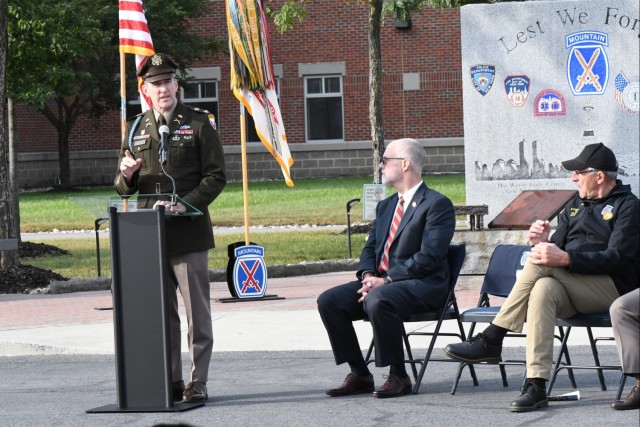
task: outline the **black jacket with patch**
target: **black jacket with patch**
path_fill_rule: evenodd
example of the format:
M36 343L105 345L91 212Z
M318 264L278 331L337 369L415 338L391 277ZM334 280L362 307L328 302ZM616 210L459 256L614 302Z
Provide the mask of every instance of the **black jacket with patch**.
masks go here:
M570 272L580 274L607 274L612 278L621 296L639 287L640 273L640 200L632 193L629 185L624 185L618 180L616 185L605 197L595 200L581 199L577 194L565 207L558 219L558 228L549 240L568 253L571 259Z

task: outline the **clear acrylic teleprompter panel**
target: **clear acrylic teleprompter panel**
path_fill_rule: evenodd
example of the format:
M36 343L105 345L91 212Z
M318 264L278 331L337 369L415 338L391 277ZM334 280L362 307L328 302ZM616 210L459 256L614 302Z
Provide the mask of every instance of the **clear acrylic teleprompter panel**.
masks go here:
M91 197L70 197L70 200L77 204L93 215L98 218L106 216L110 207L115 207L118 212L125 212L125 199L120 196L93 196ZM175 213L165 209L165 216L196 216L203 215L202 212L176 195L168 194L143 194L126 198L127 212L149 211L154 209L153 207L145 208L138 208L138 198L142 197L152 200L173 200L182 204L188 209L185 213ZM153 206L153 202L149 205Z

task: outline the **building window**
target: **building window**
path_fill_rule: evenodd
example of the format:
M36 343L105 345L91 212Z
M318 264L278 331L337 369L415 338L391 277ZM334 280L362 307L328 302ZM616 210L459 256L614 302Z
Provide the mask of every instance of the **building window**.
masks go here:
M246 142L260 142L255 126L255 122L252 116L247 112L245 116L246 130ZM279 102L280 88L280 79L276 78L275 80L275 88L276 94Z
M217 81L213 80L191 80L181 85L181 98L183 103L190 106L206 110L213 114L218 122L218 104Z
M330 76L309 76L304 78L305 92L306 122L307 134L307 140L311 141L322 140L339 140L343 139L343 109L342 86L342 77L338 75Z
M196 81L192 80L181 84L181 99L184 104L206 110L214 114L217 123L218 121L218 108L217 85L217 81L213 80L209 81ZM127 99L127 116L129 118L141 113L141 105L138 92L136 91Z
M139 92L135 89L134 93L128 94L127 95L126 115L127 119L129 119L141 113L141 105Z

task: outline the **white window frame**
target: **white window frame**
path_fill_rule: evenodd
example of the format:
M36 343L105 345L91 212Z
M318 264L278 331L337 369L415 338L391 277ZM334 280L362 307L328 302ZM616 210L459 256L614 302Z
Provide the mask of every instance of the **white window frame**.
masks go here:
M219 91L218 86L218 80L189 80L188 84L196 87L197 97L186 98L185 91L184 87L180 87L180 96L183 103L187 105L191 105L193 103L210 103L212 102L216 104L216 111L211 113L213 113L216 115L216 120L219 113L219 99L218 95ZM212 83L215 85L215 97L207 97L202 94L204 90L203 84L209 84Z
M305 116L305 137L307 142L311 142L344 141L344 135L345 131L344 124L344 107L343 84L343 79L341 75L337 74L331 74L327 75L320 75L304 76L304 94ZM342 132L342 138L330 139L310 139L310 134L308 114L308 99L327 98L335 98L339 97L341 101L342 112L341 116ZM308 93L308 81L312 79L322 79L322 93ZM339 84L339 92L327 92L327 83L328 79L333 79L337 77Z
M344 141L346 129L345 128L344 88L344 77L346 74L346 62L329 62L327 63L304 63L298 64L298 76L303 79L304 103L305 131L305 142L314 143ZM310 98L320 98L323 97L340 97L342 110L342 139L318 139L310 140L309 135L308 110L308 104L307 100ZM307 88L308 88L307 81L314 78L323 78L323 85L322 93L316 94L309 94ZM334 92L330 93L326 93L326 79L339 77L339 93Z
M186 78L189 85L197 85L197 97L187 99L185 96L185 90L181 85L180 90L180 100L186 105L192 105L192 103L216 103L216 111L210 111L214 114L217 125L220 126L220 116L219 83L221 79L221 72L220 67L202 67L204 68L186 69ZM208 83L215 83L215 97L208 97L202 96L203 89L202 85Z

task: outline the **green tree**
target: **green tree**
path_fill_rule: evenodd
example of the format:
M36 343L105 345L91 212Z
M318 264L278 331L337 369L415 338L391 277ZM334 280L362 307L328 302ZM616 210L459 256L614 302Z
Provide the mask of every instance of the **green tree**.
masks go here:
M424 7L447 7L452 8L471 3L494 3L500 0L356 0L360 3L367 1L369 8L369 89L370 93L369 112L373 153L373 173L374 183L381 183L381 174L378 166L385 148L384 141L384 132L382 124L382 63L380 39L381 29L385 16L391 16L395 19L410 21L412 14ZM305 17L305 7L314 0L285 0L278 10L267 10L279 31L283 32L294 27L296 22L302 22ZM345 0L348 4L351 0Z
M8 0L0 0L0 239L15 238L13 235L11 211L11 194L8 176L8 146L6 139L5 121L6 91L6 69L8 50L8 34L7 30L8 26ZM18 255L16 251L0 251L0 269L14 266L19 262Z
M14 100L34 107L47 118L56 129L60 170L60 186L70 186L69 136L79 116L85 114L95 118L110 110L120 108L119 93L118 10L113 0L50 0L44 5L40 0L23 0L9 4L7 86L8 96ZM198 36L190 27L191 20L200 17L209 7L209 0L146 0L145 5L147 18L155 50L170 53L183 71L192 61L200 60L224 46L220 41L207 37ZM127 92L135 91L134 65L131 59L127 72L131 82Z

